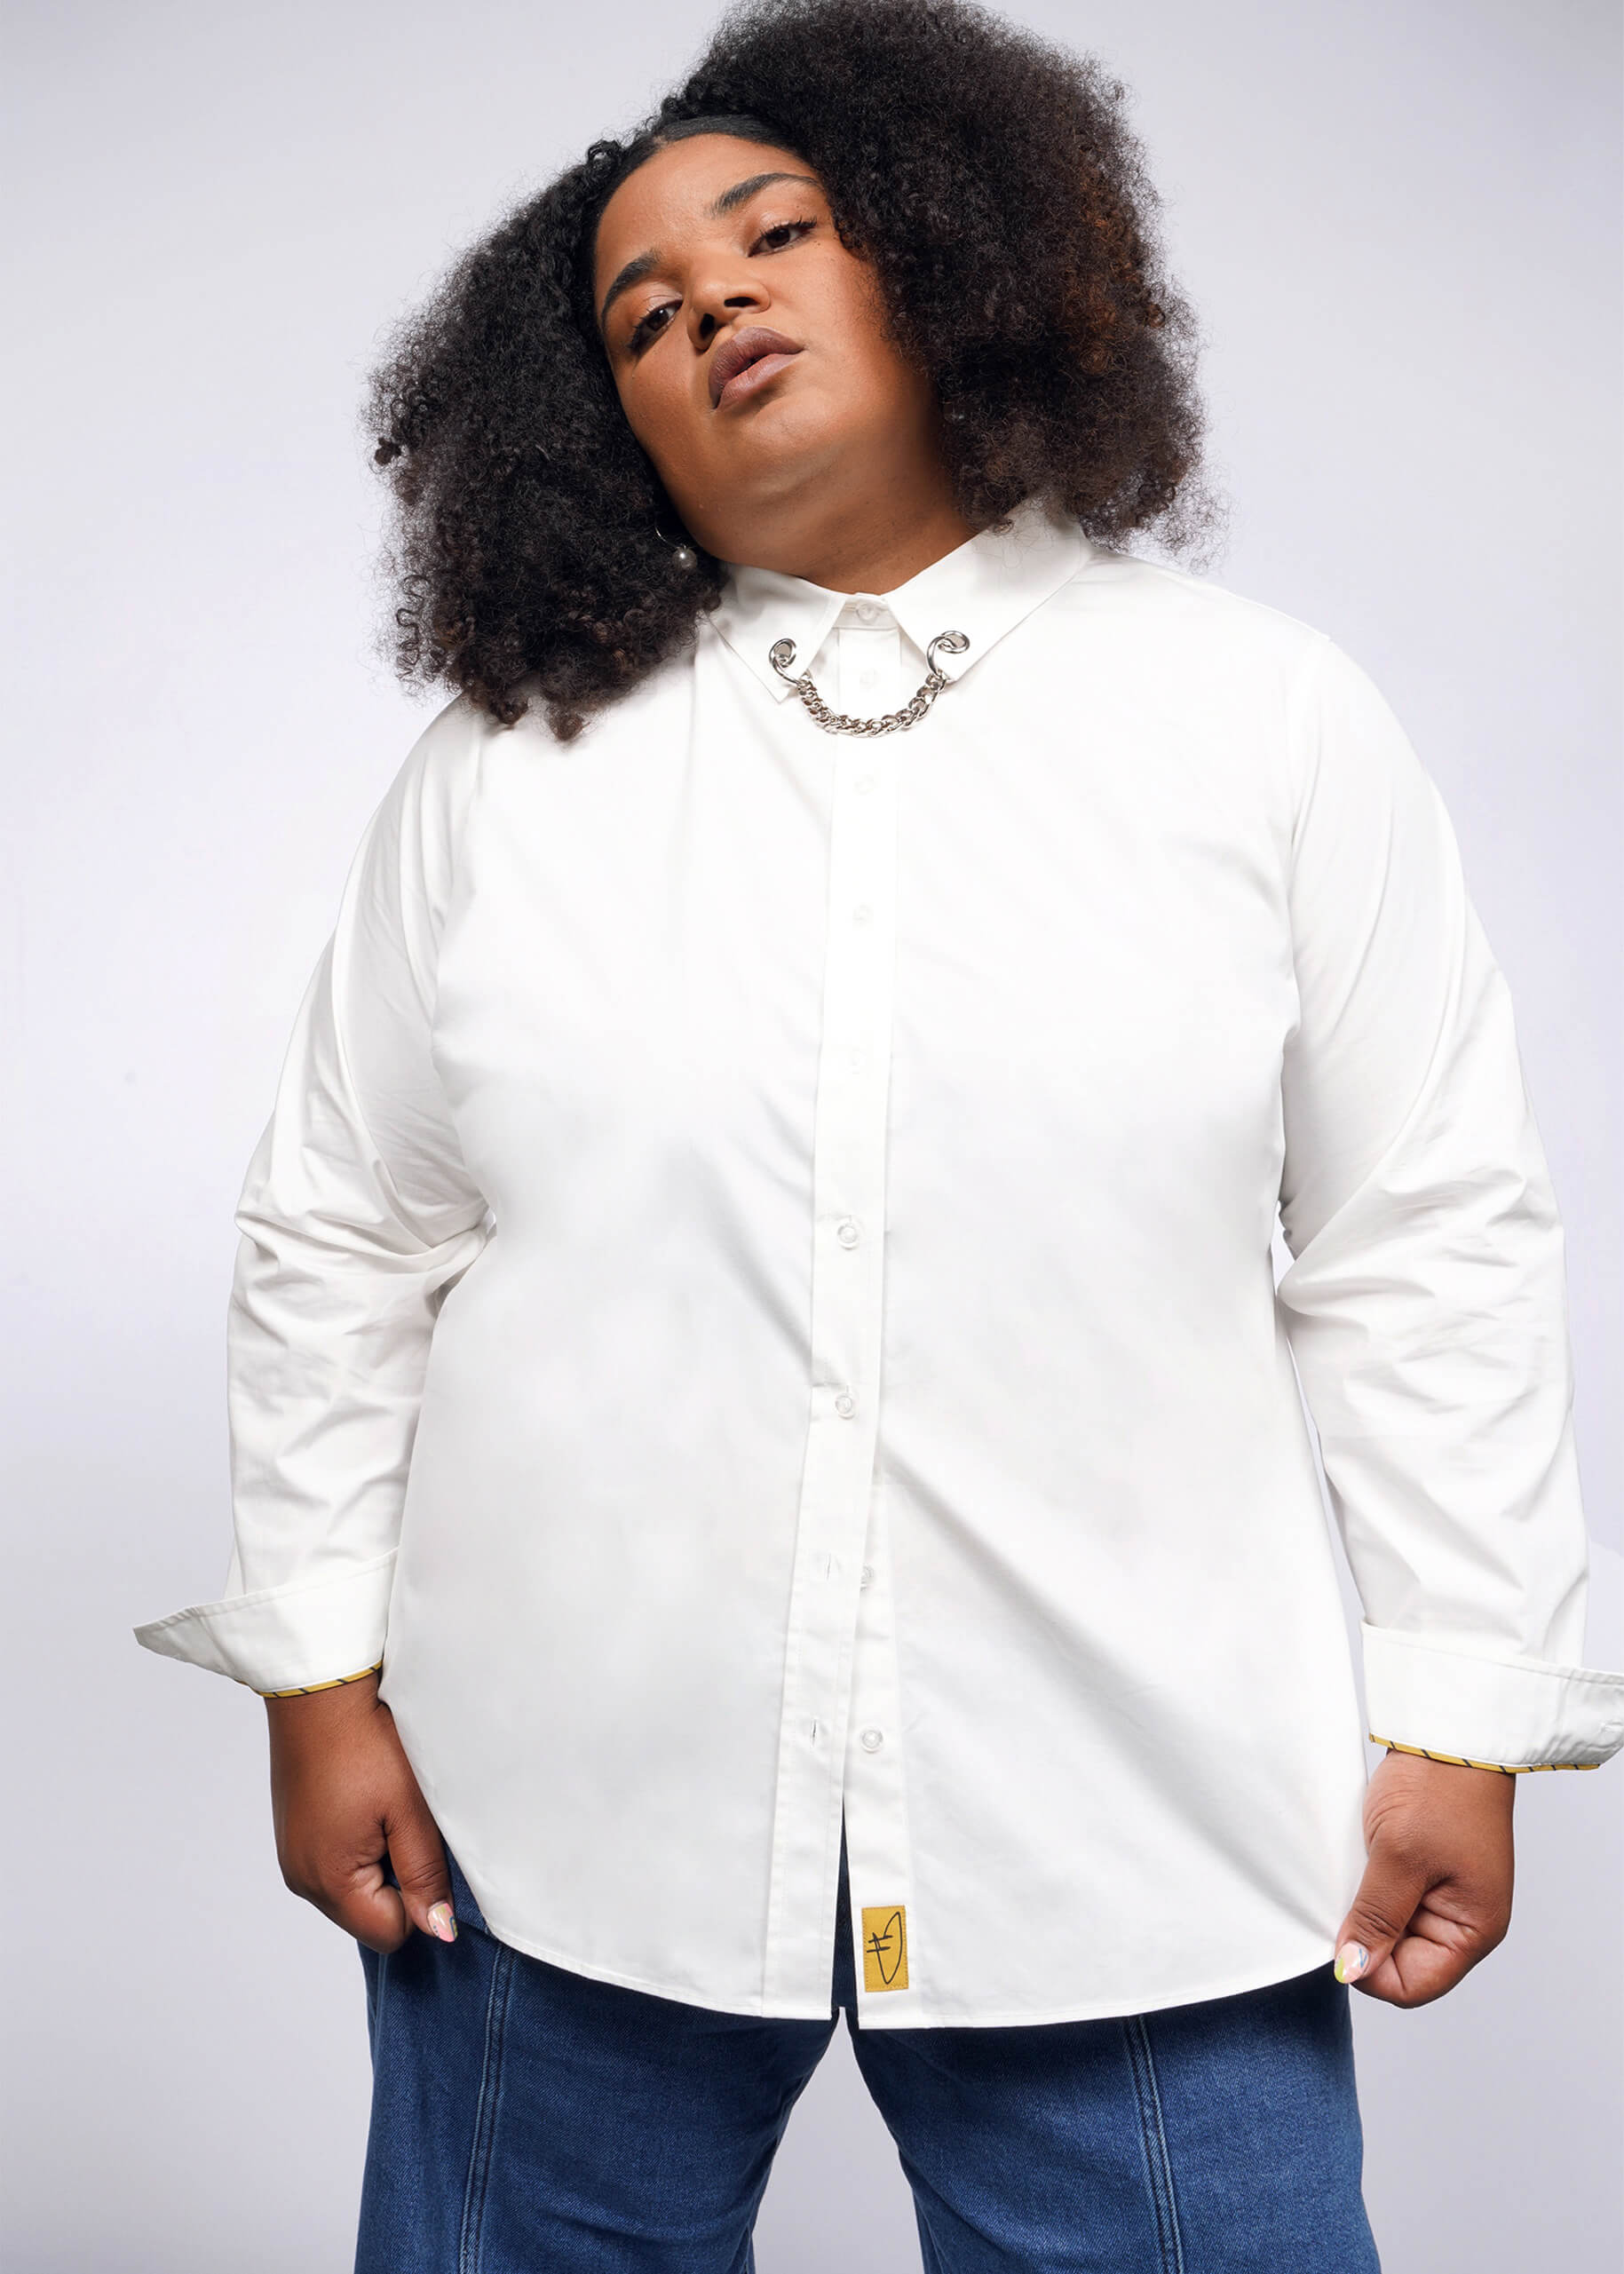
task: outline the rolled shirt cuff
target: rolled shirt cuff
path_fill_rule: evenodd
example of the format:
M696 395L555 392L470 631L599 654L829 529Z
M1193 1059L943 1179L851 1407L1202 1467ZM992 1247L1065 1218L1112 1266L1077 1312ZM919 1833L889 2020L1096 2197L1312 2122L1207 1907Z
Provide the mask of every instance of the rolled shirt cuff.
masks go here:
M1376 1742L1463 1764L1518 1771L1598 1766L1624 1746L1624 1674L1558 1664L1513 1654L1501 1654L1361 1622L1368 1735Z
M396 1550L392 1549L336 1575L317 1576L184 1608L132 1630L142 1647L233 1678L264 1695L287 1694L337 1684L375 1668L382 1661Z

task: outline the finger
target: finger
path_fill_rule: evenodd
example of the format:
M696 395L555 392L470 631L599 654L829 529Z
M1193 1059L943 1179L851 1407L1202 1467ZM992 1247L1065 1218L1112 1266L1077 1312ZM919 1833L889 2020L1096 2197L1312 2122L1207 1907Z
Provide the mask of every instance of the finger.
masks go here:
M413 1924L400 1891L386 1877L383 1855L354 1866L328 1913L351 1936L380 1954L388 1954L400 1947L409 1935Z
M400 1898L412 1926L444 1942L455 1942L457 1931L443 1842L431 1812L415 1786L390 1811L384 1826L390 1860L400 1885Z
M1359 1890L1337 1934L1335 1969L1338 1980L1372 1989L1380 1982L1390 1992L1397 1978L1390 1975L1390 1961L1431 1883L1432 1875L1424 1861L1395 1844L1379 1841L1372 1846Z
M410 1933L412 1923L398 1890L386 1880L382 1852L368 1858L351 1851L341 1857L327 1856L283 1865L284 1884L351 1936L381 1955L398 1949ZM374 1833L380 1851L384 1842L380 1825Z
M388 1875L388 1823L409 1803L385 1796L347 1812L337 1822L316 1826L314 1839L300 1845L284 1863L285 1883L352 1937L380 1954L388 1954L403 1945L414 1925L401 1892ZM410 1796L416 1797L416 1786L408 1773Z
M1484 1953L1484 1945L1462 1936L1450 1922L1438 1920L1424 1903L1406 1931L1400 1937L1384 1964L1359 1979L1354 1985L1382 2001L1404 2008L1414 2008L1433 2001L1453 1989Z

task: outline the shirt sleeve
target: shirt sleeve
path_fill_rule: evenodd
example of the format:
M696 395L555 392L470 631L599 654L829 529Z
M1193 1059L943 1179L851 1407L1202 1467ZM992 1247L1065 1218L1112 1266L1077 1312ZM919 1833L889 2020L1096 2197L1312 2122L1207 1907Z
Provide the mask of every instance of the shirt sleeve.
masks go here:
M271 1116L250 1162L234 1220L241 1232L227 1312L226 1351L234 1542L224 1594L134 1629L144 1647L230 1676L265 1694L300 1692L351 1680L380 1663L405 1486L436 1315L450 1287L479 1254L493 1229L486 1200L469 1174L431 1053L438 946L474 742L470 709L450 704L419 739L367 826L344 886L335 929L307 985L284 1059Z
M1291 1258L1276 1295L1320 1448L1331 1505L1359 1593L1369 1734L1398 1747L1506 1770L1596 1766L1624 1745L1624 1675L1588 1668L1582 1661L1588 1561L1575 1452L1562 1228L1521 1066L1508 992L1463 883L1457 844L1443 802L1390 709L1366 674L1329 640L1319 640L1304 672L1289 739L1293 780L1288 891L1299 1013L1284 1052L1281 1228Z

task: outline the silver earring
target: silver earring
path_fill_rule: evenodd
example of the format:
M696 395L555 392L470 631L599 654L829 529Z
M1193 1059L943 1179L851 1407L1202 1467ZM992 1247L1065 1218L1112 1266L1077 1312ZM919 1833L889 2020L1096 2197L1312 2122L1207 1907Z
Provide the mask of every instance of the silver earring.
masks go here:
M675 565L682 570L688 571L697 567L698 554L687 542L675 542L667 536L656 519L654 523L655 533L671 550Z

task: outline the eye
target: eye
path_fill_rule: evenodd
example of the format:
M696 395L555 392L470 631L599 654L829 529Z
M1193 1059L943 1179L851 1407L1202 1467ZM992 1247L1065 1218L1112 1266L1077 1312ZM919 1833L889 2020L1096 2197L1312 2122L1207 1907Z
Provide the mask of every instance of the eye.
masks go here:
M627 351L635 357L640 355L669 326L680 304L674 301L661 304L646 313L628 335ZM771 226L760 232L749 248L752 256L762 248L772 254L784 250L817 227L816 218L809 216Z
M809 217L769 226L757 236L751 250L764 246L773 251L783 250L789 243L816 226L815 219Z
M635 355L641 353L669 326L668 322L656 320L674 317L677 302L662 303L646 313L633 328L628 337L628 350Z

